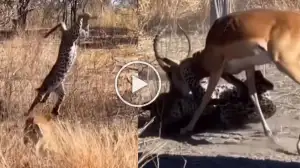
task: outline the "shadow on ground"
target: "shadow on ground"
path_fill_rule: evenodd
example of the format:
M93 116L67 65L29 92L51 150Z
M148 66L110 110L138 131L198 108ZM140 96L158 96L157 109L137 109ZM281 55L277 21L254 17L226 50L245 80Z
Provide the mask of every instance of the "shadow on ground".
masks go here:
M180 120L175 123L169 125L162 128L161 129L161 125L158 123L153 123L148 127L143 132L139 137L141 138L161 136L159 137L166 139L171 139L177 141L183 141L187 142L191 144L195 144L194 140L189 137L193 134L195 134L193 135L204 133L211 133L211 135L218 134L227 134L224 132L250 129L251 127L247 125L242 125L238 127L225 128L222 123L217 113L211 113L211 115L203 116L199 119L195 126L194 130L189 135L183 136L180 135L180 129L186 126L190 121L190 117L186 117ZM144 125L150 120L145 117L141 116L138 120L138 128L140 128L144 126ZM159 135L160 129L162 133Z
M162 168L183 168L181 167L190 168L226 168L281 168L300 168L300 163L294 162L287 162L271 160L266 159L262 160L257 160L246 158L239 158L223 156L209 157L211 156L199 156L179 155L160 155L158 160L154 155L153 158L149 163L142 162L144 163L139 164L139 167L148 168L154 168L158 167L157 161L159 160L159 167ZM140 152L138 158L140 158L142 155Z

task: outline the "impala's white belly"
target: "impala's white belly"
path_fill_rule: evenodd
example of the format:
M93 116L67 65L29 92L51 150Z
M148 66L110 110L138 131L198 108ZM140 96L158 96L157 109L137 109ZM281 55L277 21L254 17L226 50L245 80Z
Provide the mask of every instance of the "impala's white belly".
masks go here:
M269 63L273 62L272 61L270 54L267 52L262 52L258 54L253 56L249 56L238 59L233 59L227 62L225 66L224 71L232 74L236 74L239 73L244 70L252 67L256 65L263 65Z

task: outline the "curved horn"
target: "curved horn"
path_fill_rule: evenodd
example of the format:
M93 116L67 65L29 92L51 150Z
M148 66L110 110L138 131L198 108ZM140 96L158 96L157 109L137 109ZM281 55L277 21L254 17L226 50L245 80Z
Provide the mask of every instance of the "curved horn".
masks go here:
M171 66L178 66L179 64L179 63L169 58L162 58L159 54L157 50L158 46L158 41L160 37L166 30L169 26L167 25L161 30L157 33L153 41L153 45L155 57L158 62L160 66L164 71L168 71L169 70ZM177 23L178 26L183 33L186 38L187 38L188 44L188 51L187 56L188 58L191 54L191 42L190 38L180 25Z
M169 66L178 66L180 63L180 61L174 60L170 58L160 58L167 64L169 64Z
M177 25L181 31L182 31L184 35L187 39L188 43L188 51L187 58L190 57L191 53L191 41L189 36L188 35L179 24L177 21Z
M169 26L168 25L166 26L161 30L157 33L153 41L153 45L154 53L156 59L160 67L165 71L169 71L171 66L175 66L179 65L175 62L167 58L162 58L159 54L157 50L158 46L158 41L160 37L166 30Z

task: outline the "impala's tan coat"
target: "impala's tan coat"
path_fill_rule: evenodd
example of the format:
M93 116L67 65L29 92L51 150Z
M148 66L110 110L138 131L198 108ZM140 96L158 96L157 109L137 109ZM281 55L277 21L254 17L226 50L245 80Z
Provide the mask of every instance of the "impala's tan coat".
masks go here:
M223 58L224 62L228 61L230 62L225 64L225 68L234 60L257 55L257 53L261 53L261 57L269 56L274 61L286 69L283 62L296 61L295 58L299 59L300 50L298 51L300 44L300 14L295 12L257 9L249 11L234 13L225 17L218 19L211 28L207 37L206 46L204 53L209 52L210 56L204 56L197 58L201 60L202 67L210 72L215 71L221 67L215 67L221 65L222 60ZM257 46L258 45L270 53L262 53ZM261 63L269 62L267 59ZM216 61L221 62L216 65Z
M300 84L300 13L288 11L284 11L264 9L257 9L246 11L233 13L217 19L210 29L208 33L204 50L199 54L195 54L193 58L192 67L195 73L201 74L209 74L210 78L208 87L200 106L196 111L192 119L188 125L180 131L183 133L193 130L194 126L210 99L212 93L223 73L228 73L235 74L245 70L248 81L249 92L253 101L256 106L257 110L260 114L265 132L265 134L271 136L272 133L265 120L260 108L257 97L254 81L254 69L255 65L262 65L270 62L274 62L278 69L287 75L296 82Z

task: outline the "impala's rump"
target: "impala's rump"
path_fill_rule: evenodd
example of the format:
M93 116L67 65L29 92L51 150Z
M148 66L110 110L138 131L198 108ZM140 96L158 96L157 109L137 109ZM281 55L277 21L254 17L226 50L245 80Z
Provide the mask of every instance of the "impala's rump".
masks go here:
M264 39L262 40L268 41L282 34L282 31L287 31L293 34L299 34L300 32L299 28L300 26L300 13L288 11L284 11L268 9L255 9L246 11L238 12L234 12L228 15L219 18L215 21L207 35L206 46L214 45L219 46L225 46L229 44L234 43L238 41L249 40L255 38Z

